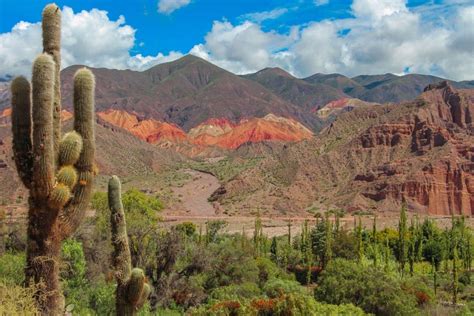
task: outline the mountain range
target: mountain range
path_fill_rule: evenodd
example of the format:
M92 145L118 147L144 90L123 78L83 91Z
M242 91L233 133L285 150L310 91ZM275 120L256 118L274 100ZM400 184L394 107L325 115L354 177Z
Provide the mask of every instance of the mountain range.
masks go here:
M211 197L233 214L241 214L258 207L271 213L304 212L330 208L396 210L404 200L412 210L428 214L474 213L474 81L455 82L432 76L420 75L367 75L351 78L338 74L316 74L307 78L297 78L279 68L266 68L256 73L238 76L197 57L189 55L173 62L158 65L144 72L92 68L97 82L96 94L98 165L105 174L114 173L139 177L159 173L167 166L175 168L185 160L228 157L237 167L238 173L222 179L222 187ZM12 181L18 183L12 165L8 82L0 82L0 175L5 181L0 182L1 198L19 196ZM67 127L71 115L72 76L80 66L71 66L62 71L63 119Z
M295 119L314 131L320 130L324 125L320 118L312 113L332 101L345 98L356 98L364 101L380 103L407 101L413 99L420 94L425 86L444 80L433 76L411 74L403 76L397 76L392 74L359 76L351 78L338 74L317 74L303 79L297 78L279 68L267 68L253 74L238 76L193 55L188 55L172 62L160 64L142 72L127 70L116 70L101 68L92 68L97 80L96 99L96 107L98 111L105 111L112 108L136 114L140 119L153 119L175 124L186 131L212 118L224 118L234 122L255 117L263 117L269 114ZM74 73L80 66L71 66L63 70L61 75L63 104L66 109L71 109L72 77ZM0 112L9 106L9 95L6 83L0 83ZM474 88L474 81L451 82L454 88Z
M361 106L339 114L335 120L311 140L288 146L282 145L276 148L256 165L240 173L216 191L213 198L238 214L251 212L255 205L264 205L260 210L263 214L275 213L286 214L331 209L389 211L397 211L404 201L412 212L441 215L452 214L474 215L474 89L456 89L446 81L436 85L429 85L416 100L395 104Z

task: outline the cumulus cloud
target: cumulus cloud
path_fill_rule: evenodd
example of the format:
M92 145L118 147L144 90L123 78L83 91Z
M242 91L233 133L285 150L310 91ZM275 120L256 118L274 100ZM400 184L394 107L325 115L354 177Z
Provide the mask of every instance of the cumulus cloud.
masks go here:
M166 14L170 14L174 11L189 4L190 4L191 0L159 0L158 3L158 12Z
M428 13L408 9L405 0L354 0L351 6L353 17L344 19L328 20L313 22L306 25L294 27L286 34L263 30L259 24L251 21L245 21L235 26L226 21L214 23L204 42L194 47L190 52L235 72L242 73L257 71L264 67L279 66L302 78L318 72L328 73L337 72L352 76L361 74L400 73L413 72L437 75L457 80L473 79L474 69L474 6L460 5L456 7L450 6L451 14L437 18L443 22L423 17Z
M474 5L463 0L444 0L453 2L443 8L438 4L431 9L427 6L408 8L405 0L354 0L351 6L352 16L348 18L317 21L291 27L285 32L262 28L260 21L283 14L285 10L253 13L235 23L227 21L214 21L210 30L201 43L196 44L189 52L216 64L230 71L241 74L257 71L265 67L280 67L299 77L305 77L319 72L326 73L336 72L348 75L391 73L400 74L405 72L431 74L457 80L472 80L474 72ZM161 53L148 56L131 53L135 43L135 29L126 24L124 16L112 21L105 11L96 9L74 13L71 8L63 7L63 39L62 43L63 67L75 64L84 64L94 67L143 70L160 63L171 61L180 57L186 52L172 51L165 55ZM41 24L22 21L14 26L10 32L0 34L0 77L6 75L31 74L31 61L41 52Z
M183 56L182 52L172 51L167 55L159 53L155 56L143 56L142 54L138 54L130 57L127 63L128 67L135 70L146 70L158 64L169 62L176 60Z
M258 24L248 21L236 26L227 21L215 21L210 32L205 36L205 44L200 44L193 47L190 52L195 55L208 60L236 73L243 73L260 69L269 66L274 65L277 58L288 45L295 41L297 34L296 28L286 36L273 31L264 32Z
M325 5L329 3L329 0L314 0L314 2L316 6L320 6Z
M278 8L268 11L255 12L242 15L240 18L246 20L252 21L258 23L260 23L266 20L272 19L276 19L288 12L288 8Z
M125 19L122 15L115 21L109 19L106 11L95 9L74 13L70 7L64 7L62 11L62 68L75 64L82 64L94 67L102 67L120 69L129 68L141 70L156 64L178 58L183 55L175 52L165 55L160 53L155 56L130 55L130 50L134 47L135 39L135 29L125 23ZM31 71L31 64L35 57L42 51L41 24L21 21L14 26L10 32L0 34L0 77L7 74L18 75L29 75Z

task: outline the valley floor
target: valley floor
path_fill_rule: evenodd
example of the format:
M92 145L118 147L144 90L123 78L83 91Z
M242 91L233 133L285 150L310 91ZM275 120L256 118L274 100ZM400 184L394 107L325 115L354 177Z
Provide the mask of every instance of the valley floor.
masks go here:
M226 229L227 233L240 233L243 231L249 236L253 235L255 216L231 216L224 214L222 206L217 202L210 202L209 199L212 194L220 185L219 181L216 177L209 173L186 168L177 171L188 176L185 181L171 187L171 191L174 197L175 202L166 207L161 214L164 227L174 226L178 223L187 222L192 222L199 226L205 227L205 223L210 220L221 220L227 222L228 225ZM302 225L306 219L314 223L316 219L311 213L306 216L261 216L264 234L269 237L285 235L288 231L288 223L291 219L293 233L300 233ZM379 213L377 223L380 228L391 227L397 227L399 218L399 210L394 210L394 212ZM353 228L355 216L351 215L347 215L339 219L341 226L348 230ZM440 227L450 227L451 223L451 216L428 216L435 220ZM363 227L371 227L373 216L361 216ZM467 218L466 223L469 227L474 227L474 218ZM421 214L420 218L427 217Z

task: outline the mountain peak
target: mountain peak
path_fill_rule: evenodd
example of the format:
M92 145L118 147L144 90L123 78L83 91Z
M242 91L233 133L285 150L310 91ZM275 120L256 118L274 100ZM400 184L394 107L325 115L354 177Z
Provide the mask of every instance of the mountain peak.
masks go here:
M279 67L267 67L253 74L248 74L251 75L259 76L266 75L278 76L294 79L296 78L288 72L283 69Z

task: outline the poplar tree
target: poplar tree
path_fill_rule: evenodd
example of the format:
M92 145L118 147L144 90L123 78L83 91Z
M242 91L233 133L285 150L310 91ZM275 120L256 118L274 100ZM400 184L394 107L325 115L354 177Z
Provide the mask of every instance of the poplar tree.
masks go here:
M270 246L271 259L275 262L279 261L278 260L278 251L277 238L274 236L272 239L271 248Z
M326 213L325 220L325 243L324 254L323 267L325 267L332 257L332 227L331 223L329 219L329 215L330 214Z
M373 221L372 237L373 239L373 256L374 264L375 268L377 266L378 254L377 234L377 217L375 214Z
M362 232L362 227L361 218L359 215L359 219L357 231L358 250L358 258L359 262L361 262L364 256L364 248Z
M401 209L400 216L398 231L399 235L398 242L398 258L400 270L401 275L403 276L406 262L407 254L407 223L406 206L407 205L403 204Z

